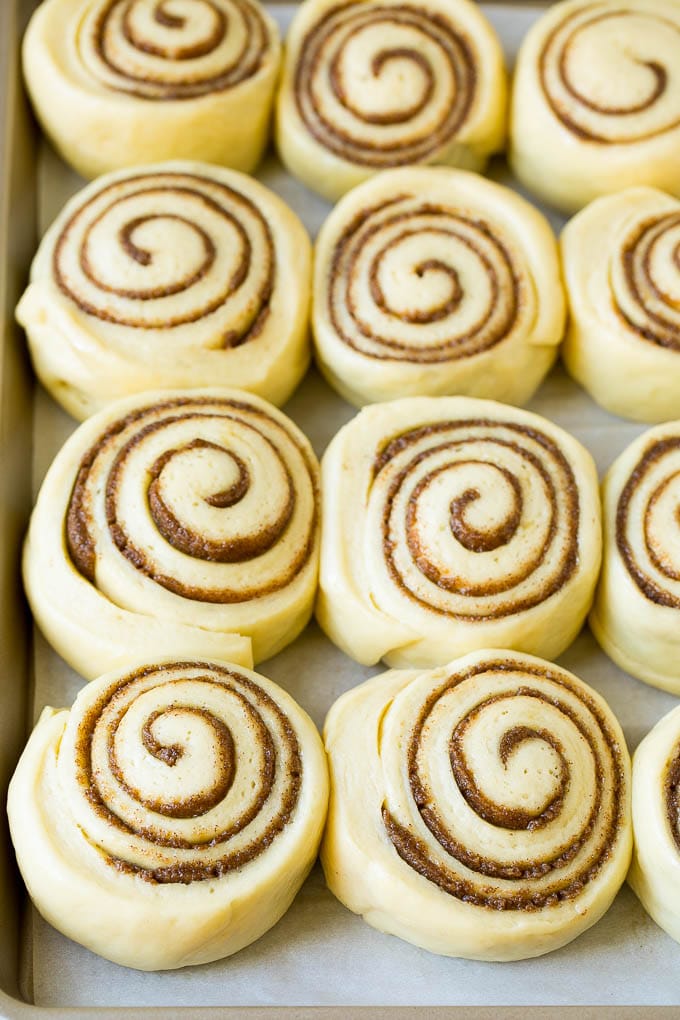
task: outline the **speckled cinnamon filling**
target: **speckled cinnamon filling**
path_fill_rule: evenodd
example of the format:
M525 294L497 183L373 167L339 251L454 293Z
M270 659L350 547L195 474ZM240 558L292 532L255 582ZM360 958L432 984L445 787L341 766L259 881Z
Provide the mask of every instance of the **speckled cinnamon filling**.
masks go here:
M383 803L382 815L387 834L402 860L449 895L475 905L495 910L537 911L576 897L608 861L624 820L626 783L622 751L602 710L590 696L561 672L521 660L493 660L479 663L451 676L426 699L405 746L406 762L413 807L444 853L435 857L421 838ZM444 821L433 798L420 756L421 735L440 700L461 684L485 673L520 673L523 679L511 690L482 697L453 729L449 745L452 777L469 807L487 823L508 830L534 831L558 820L572 779L572 765L557 738L546 729L514 725L502 736L497 752L503 765L522 742L538 738L552 746L561 765L556 794L536 811L520 810L491 801L478 786L462 745L466 730L489 704L516 697L529 697L544 701L568 718L588 745L593 764L592 785L593 805L579 832L568 842L554 845L547 856L509 864L489 857L480 849L464 845ZM560 689L576 696L585 708L585 720L560 695ZM532 680L547 680L558 689L553 696L532 685ZM513 882L510 888L484 881L489 878ZM595 733L603 740L607 753L602 755ZM587 853L573 868L569 865L587 849Z

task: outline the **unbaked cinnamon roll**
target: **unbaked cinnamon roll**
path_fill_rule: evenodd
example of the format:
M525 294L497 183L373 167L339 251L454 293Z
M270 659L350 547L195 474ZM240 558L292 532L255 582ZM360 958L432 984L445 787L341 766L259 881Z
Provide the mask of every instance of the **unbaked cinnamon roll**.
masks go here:
M408 398L365 408L331 441L322 463L323 534L317 618L330 638L349 655L366 665L382 658L392 666L434 666L472 649L497 646L556 658L575 638L590 607L601 556L600 510L595 467L589 454L571 435L539 416L489 401L444 397Z
M307 335L311 278L311 245L299 218L269 189L243 174L198 163L166 163L113 174L95 181L72 198L45 235L32 266L31 281L17 309L17 317L26 330L36 372L48 391L75 417L81 420L117 398L154 388L229 385L254 392L279 405L288 399L310 362Z
M277 100L276 140L281 157L291 171L309 186L332 201L380 169L414 163L440 163L482 171L489 155L501 148L505 137L506 77L500 43L486 18L469 0L344 0L308 0L299 7L288 34L282 83Z
M597 402L611 412L642 421L655 422L677 418L680 413L680 202L663 193L649 188L633 188L595 201L570 221L561 236L564 269L571 314L563 354L568 371L587 389Z
M473 174L439 167L386 170L344 196L323 225L316 246L313 322L317 359L328 380L347 400L358 405L410 395L466 394L521 404L529 400L552 364L564 330L564 300L556 241L545 218L516 193Z
M675 421L650 429L628 446L612 465L603 481L604 538L603 567L590 619L590 626L603 649L623 670L652 685L680 695L680 551L680 422Z
M517 176L537 196L565 211L574 211L598 197L634 185L652 185L680 196L677 168L680 157L680 8L674 0L570 0L551 6L529 31L519 51L514 80L510 129L510 161Z
M310 617L316 587L318 552L317 463L308 441L292 422L266 402L238 391L155 392L119 402L79 427L57 455L43 483L32 517L24 554L24 579L29 600L39 626L60 655L86 678L157 655L210 656L246 664L270 657L296 637Z
M181 158L203 160L251 172L259 161L267 141L271 108L280 62L280 46L277 25L256 0L45 0L34 14L24 39L23 58L24 74L33 105L45 132L64 159L81 174L89 179L115 169L158 160Z
M680 708L676 708L662 718L639 745L633 758L632 803L634 838L634 854L628 880L647 912L671 937L680 942L680 910L678 904L680 893Z
M622 730L603 698L572 674L543 660L506 651L480 651L429 672L390 670L342 696L330 710L324 729L331 773L331 805L321 856L328 885L338 898L372 926L440 954L486 960L514 960L541 955L564 945L595 923L608 908L625 878L631 856L630 764Z
M8 815L19 866L35 906L54 927L109 960L141 970L167 969L208 962L234 953L262 935L286 912L314 861L325 820L328 784L325 754L313 722L288 694L262 676L225 663L164 661L139 666L129 673L109 673L83 688L71 710L45 709L21 758L9 790Z

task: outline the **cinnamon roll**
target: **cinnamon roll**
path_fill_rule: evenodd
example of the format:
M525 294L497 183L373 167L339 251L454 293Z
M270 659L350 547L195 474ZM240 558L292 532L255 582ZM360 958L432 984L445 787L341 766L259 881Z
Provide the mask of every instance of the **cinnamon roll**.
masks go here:
M680 157L680 8L674 0L569 0L554 5L533 25L521 46L516 64L510 120L510 161L516 175L537 196L569 213L598 197L634 185L652 185L680 196L677 168Z
M680 202L663 193L649 188L634 188L597 200L571 220L561 236L563 261L571 314L563 355L568 370L606 410L641 421L656 422L677 418L680 413Z
M628 673L654 686L680 694L680 546L680 422L670 422L649 430L630 444L611 466L603 482L604 536L603 567L590 619L591 629L607 655Z
M130 673L109 673L83 688L71 710L45 709L19 762L9 790L8 809L11 833L22 875L37 909L55 928L109 960L141 970L169 969L212 961L238 951L266 932L286 912L314 861L325 820L328 786L324 749L312 721L288 694L264 677L228 664L166 661L138 666Z
M528 401L553 363L564 328L564 301L556 241L545 218L513 191L473 174L439 167L386 170L346 195L323 224L316 247L313 320L317 359L328 380L349 401L358 405L409 395L462 394L492 398L520 404Z
M489 401L444 397L403 399L365 408L331 441L322 463L323 530L318 620L333 642L358 661L369 665L382 658L392 666L434 666L472 649L498 646L556 658L575 638L589 609L600 563L600 510L595 467L589 454L573 437L540 416Z
M439 954L486 960L515 960L544 954L574 939L603 916L624 880L631 856L630 763L622 730L603 698L572 674L541 659L505 651L478 651L429 672L394 670L375 677L341 697L330 710L324 730L331 774L331 804L321 855L328 886L343 903L375 927Z
M311 280L311 244L300 219L272 192L244 174L198 163L166 163L108 175L85 188L66 205L46 234L32 265L31 281L17 309L17 317L26 330L36 373L49 391L76 418L83 419L117 398L150 389L226 385L248 390L279 404L287 400L307 369L309 358L307 333Z
M680 888L680 708L676 708L661 719L637 748L633 760L632 791L632 811L634 834L634 854L628 880L646 910L658 925L680 943L680 912L678 905Z
M24 556L24 579L29 600L39 626L59 654L87 679L158 654L182 656L208 655L245 664L272 656L297 636L310 617L316 587L318 554L317 463L308 441L291 421L266 402L238 391L214 389L193 392L159 392L121 401L80 426L60 450L45 478L32 516Z
M502 147L505 135L506 77L501 46L491 26L475 4L461 0L306 0L295 15L287 40L282 83L277 100L276 142L282 159L294 175L332 201L379 170L414 163L438 163L482 171L489 155Z
M23 56L24 75L32 103L43 128L62 157L87 179L123 167L159 160L184 158L202 160L249 172L257 165L267 142L270 115L280 62L280 45L277 26L257 0L44 0L33 16L24 39Z

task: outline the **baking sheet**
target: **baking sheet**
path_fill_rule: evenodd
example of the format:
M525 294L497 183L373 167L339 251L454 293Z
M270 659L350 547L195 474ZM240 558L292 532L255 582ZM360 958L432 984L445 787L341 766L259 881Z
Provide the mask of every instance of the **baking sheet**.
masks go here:
M626 886L604 919L568 947L536 960L509 964L492 964L439 958L372 929L338 903L326 889L318 864L285 917L263 938L234 957L210 965L157 974L143 974L106 962L57 933L32 910L26 922L21 980L27 999L43 1006L396 1005L671 1004L680 1002L679 947L649 919ZM314 623L293 645L258 669L290 691L321 728L328 707L344 691L381 669L359 667L332 646ZM559 661L604 694L622 723L631 751L657 720L677 703L677 699L629 678L608 661L586 629ZM601 473L642 428L605 414L557 367L528 407L570 430L591 450ZM312 371L284 410L304 429L320 455L337 429L356 413ZM34 707L36 717L45 704L70 705L82 683L36 634ZM34 482L36 489L56 451L75 425L41 390L36 404ZM287 175L272 156L257 175L298 211L313 236L331 207ZM40 214L42 231L81 182L45 146L40 163ZM511 63L520 39L539 12L536 7L483 6L498 30ZM293 5L280 5L272 10L284 29L293 13ZM509 184L508 168L497 160L490 175ZM563 219L552 214L552 225L558 230Z

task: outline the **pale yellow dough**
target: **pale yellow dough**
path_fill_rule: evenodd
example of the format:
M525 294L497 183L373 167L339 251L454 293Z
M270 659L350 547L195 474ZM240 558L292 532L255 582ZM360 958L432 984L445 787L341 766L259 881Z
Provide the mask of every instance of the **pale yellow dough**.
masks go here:
M282 160L294 175L331 201L383 168L411 163L436 163L482 171L489 156L504 145L507 89L502 49L496 33L476 5L465 0L344 0L306 0L300 5L287 36L283 74L276 107L276 142Z
M604 550L602 571L590 617L590 627L607 655L631 675L656 687L680 694L680 557L677 543L680 496L680 420L657 426L647 431L628 446L612 465L604 478L602 492L604 519Z
M371 925L438 954L502 962L537 956L561 947L595 923L607 910L625 878L631 856L630 763L621 727L602 697L570 673L543 660L506 651L485 651L473 653L432 671L389 671L344 694L329 711L324 731L331 772L331 801L321 857L328 885L338 898Z
M498 403L459 397L405 398L365 408L331 441L322 461L323 532L317 620L335 644L365 665L383 659L392 667L434 666L476 648L503 646L555 659L575 638L590 607L601 558L600 507L595 467L589 453L571 435L537 415Z
M569 0L550 6L528 32L520 48L515 69L510 116L510 163L522 183L538 197L566 212L574 212L597 197L636 185L650 185L680 195L680 4L675 0L598 0Z
M439 167L423 167L386 170L344 196L323 225L316 244L313 319L317 361L330 383L348 400L357 405L411 395L465 394L522 404L529 400L553 362L564 330L565 306L556 240L546 219L519 195L476 174Z
M287 401L309 364L308 322L311 284L311 245L303 224L276 194L245 174L201 163L171 162L121 171L96 180L71 199L46 233L32 265L31 281L17 308L17 318L25 328L36 373L55 399L80 421L120 397L157 388L229 385L252 391L278 405Z
M117 169L153 161L179 158L201 160L249 172L257 165L267 142L271 110L280 62L281 49L276 24L256 0L185 0L172 4L151 0L44 0L31 19L23 44L24 75L34 107L43 128L62 157L87 179Z
M680 911L677 906L680 893L680 846L678 788L680 761L680 706L662 718L639 745L633 757L632 802L634 837L634 856L628 880L647 912L671 937L680 943Z
M561 238L564 271L570 306L569 326L563 350L564 361L571 375L586 388L596 401L611 412L648 423L677 418L680 413L680 264L676 255L680 247L680 202L660 191L639 186L596 200L567 224Z
M59 452L45 478L31 520L24 553L24 582L33 613L47 640L86 679L158 655L211 656L248 665L270 657L299 635L311 615L317 580L319 536L318 507L318 466L309 442L287 417L260 399L236 390L214 390L154 392L121 401L82 424Z
M8 816L20 870L36 908L57 929L110 961L141 970L169 969L209 962L236 952L265 933L286 912L316 857L327 809L328 779L323 745L311 720L287 693L262 676L225 663L199 662L164 662L138 666L131 674L109 673L83 688L71 710L45 709L26 747L9 788Z

